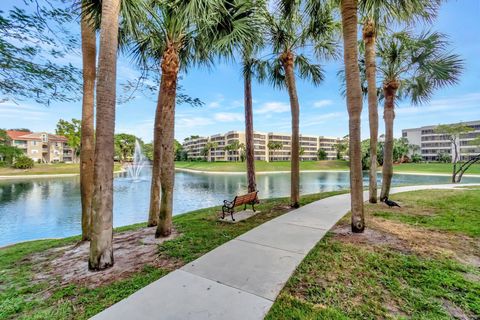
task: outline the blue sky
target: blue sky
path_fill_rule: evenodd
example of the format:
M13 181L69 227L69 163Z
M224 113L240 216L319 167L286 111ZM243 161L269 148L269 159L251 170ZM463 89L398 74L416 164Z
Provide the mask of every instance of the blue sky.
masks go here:
M438 18L430 29L445 33L450 37L452 51L461 55L465 62L465 70L458 85L437 91L430 103L416 107L402 102L396 110L395 135L400 137L402 129L426 125L463 121L480 120L480 0L459 0L449 2L443 5ZM212 69L193 69L182 76L181 84L189 95L200 98L206 104L202 107L193 107L186 105L178 105L176 115L176 138L180 140L191 135L207 135L234 130L244 130L243 111L243 82L239 66L232 62L218 64ZM314 87L308 83L299 81L298 86L301 114L300 127L303 134L335 136L343 136L348 133L348 119L345 102L340 93L339 81L335 73L342 67L341 61L323 62L326 78L320 86ZM49 107L22 100L18 105L8 102L0 103L0 128L26 127L36 131L54 131L58 119L81 118L81 102L65 103L54 103ZM284 91L278 90L254 82L253 90L254 102L254 130L266 132L274 131L287 133L291 131L288 94ZM143 97L139 97L131 102L117 106L116 131L135 134L148 142L152 140L153 122L156 101ZM133 79L138 73L127 57L120 57L118 64L118 81ZM368 122L367 107L365 103L362 118L362 138L368 138ZM78 66L82 66L80 53L69 55L68 60ZM4 0L0 5L0 10L8 10L12 5L22 3L16 0L7 4ZM383 118L380 116L380 133L383 133ZM78 26L73 26L72 32L79 32ZM379 113L384 113L380 105Z

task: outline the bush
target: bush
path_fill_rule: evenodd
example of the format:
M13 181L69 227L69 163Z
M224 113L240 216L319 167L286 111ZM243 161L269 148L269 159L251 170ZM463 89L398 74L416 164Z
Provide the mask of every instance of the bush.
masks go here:
M411 157L411 162L416 163L420 163L422 160L423 159L421 155L417 154L413 154Z
M5 161L0 161L0 167L6 167L7 166L7 162Z
M24 156L17 158L13 165L14 168L19 169L28 169L33 168L34 164L34 161L28 157Z
M319 149L318 152L318 160L326 160L327 158L327 152L325 150L321 149Z

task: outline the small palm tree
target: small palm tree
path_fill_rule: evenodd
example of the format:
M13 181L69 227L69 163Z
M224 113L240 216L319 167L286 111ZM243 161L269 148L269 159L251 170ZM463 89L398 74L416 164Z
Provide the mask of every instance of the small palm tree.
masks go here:
M378 100L377 95L375 49L377 36L389 25L396 22L400 22L409 23L418 19L426 20L428 21L435 16L439 6L440 1L424 0L411 0L407 1L389 0L359 0L359 7L360 19L363 24L363 30L362 30L364 49L364 66L368 91L368 103L370 135L370 153L369 190L369 202L373 203L377 203L377 161L378 123Z
M274 57L271 63L270 79L274 86L287 89L290 100L292 119L291 171L291 207L298 207L300 198L299 194L300 176L299 162L300 158L299 129L299 116L300 108L296 86L296 76L310 81L315 85L319 85L324 77L320 64L313 63L312 58L308 56L307 52L315 52L315 58L336 57L336 33L338 26L333 17L331 9L327 4L314 1L304 8L303 4L297 0L279 0L273 12L267 16L267 40L273 50Z
M218 147L218 143L216 142L207 142L207 143L203 149L202 152L202 154L205 158L205 160L208 160L208 156L210 155L211 151L212 150L217 148Z
M380 39L377 50L379 59L379 64L378 68L380 76L383 81L383 91L385 130L384 158L382 171L383 179L380 199L382 200L389 196L393 171L393 126L395 115L394 107L398 100L409 99L414 106L428 101L436 89L457 83L463 68L463 63L459 56L449 52L449 43L443 34L436 32L424 32L418 36L414 36L407 32L400 32Z

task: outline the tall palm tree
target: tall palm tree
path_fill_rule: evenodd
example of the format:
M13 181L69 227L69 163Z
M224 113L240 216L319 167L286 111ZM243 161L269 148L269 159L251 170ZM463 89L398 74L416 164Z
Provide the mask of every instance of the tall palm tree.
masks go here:
M286 87L289 95L292 119L291 171L291 207L299 207L300 170L299 165L300 158L299 129L299 120L300 108L296 86L296 73L302 79L306 79L319 86L324 77L320 64L313 63L306 53L312 50L317 57L331 57L336 55L336 43L334 39L337 29L337 25L334 20L329 6L313 0L306 8L305 13L301 2L297 0L279 0L273 12L267 16L268 32L267 38L275 56L271 64L271 79L274 86Z
M346 85L347 106L349 117L349 147L350 169L351 209L352 216L351 221L352 232L359 233L363 232L365 227L364 219L363 196L363 181L361 151L361 132L362 91L360 80L360 75L358 63L357 28L357 0L341 0L341 11L343 32L344 48L344 58Z
M83 95L82 108L81 131L80 176L81 201L82 207L82 240L90 240L91 224L91 209L94 185L94 100L96 73L96 37L95 28L91 17L82 8L81 25L82 53L83 67ZM83 8L88 4L84 2L81 7Z
M385 133L384 156L382 172L383 178L380 200L382 200L389 196L393 171L393 127L395 115L394 107L398 100L409 99L414 106L429 100L436 89L457 83L463 68L463 63L458 55L449 53L449 43L443 34L435 32L425 32L416 37L406 32L399 32L379 40L377 50L380 61L378 69L383 83Z
M112 242L113 234L112 213L113 207L113 174L115 113L116 95L116 62L118 39L120 0L103 0L102 5L99 60L99 66L96 93L97 114L96 119L97 127L95 149L102 152L95 152L94 165L94 193L92 201L92 224L89 263L89 270L100 270L110 267L114 264Z
M408 1L388 0L359 0L359 11L363 25L362 35L364 44L364 57L365 69L368 92L368 104L370 135L370 158L369 181L369 203L377 203L377 166L378 162L377 157L378 129L378 99L377 94L375 50L376 40L379 30L384 28L390 24L396 22L404 22L408 23L418 19L429 20L433 18L436 14L440 1L424 0L412 0Z
M157 225L156 237L171 235L172 223L174 172L174 155L173 151L174 141L175 101L178 76L180 69L185 70L194 63L210 62L214 53L225 51L232 51L232 47L238 43L243 42L250 36L249 29L244 26L250 15L247 1L215 0L208 1L186 0L167 1L159 0L153 2L153 15L144 25L144 33L134 39L135 44L133 51L141 64L153 62L160 66L161 76L159 95L155 119L154 132L154 153L149 221L149 225Z

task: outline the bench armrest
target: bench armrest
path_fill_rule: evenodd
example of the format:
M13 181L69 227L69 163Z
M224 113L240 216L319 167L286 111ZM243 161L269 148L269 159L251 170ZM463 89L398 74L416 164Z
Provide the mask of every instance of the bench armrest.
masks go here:
M229 201L225 200L223 202L225 203L223 204L229 206L233 205L233 201Z

